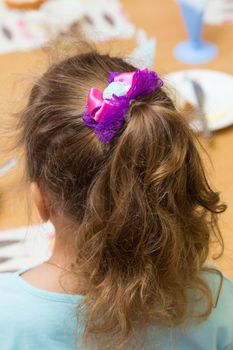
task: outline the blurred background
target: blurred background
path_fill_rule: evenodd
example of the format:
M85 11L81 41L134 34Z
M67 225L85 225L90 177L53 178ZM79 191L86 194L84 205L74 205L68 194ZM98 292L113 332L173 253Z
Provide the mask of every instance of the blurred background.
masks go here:
M201 150L207 169L209 178L215 189L221 192L222 200L228 204L228 210L220 218L220 226L225 242L225 251L223 256L215 262L229 277L233 278L233 122L233 0L106 0L0 0L0 180L0 271L10 271L26 267L41 261L49 255L54 241L53 227L48 223L43 225L32 208L22 181L23 174L20 156L17 152L4 152L10 136L1 131L1 126L10 123L13 114L19 111L25 103L32 80L45 71L49 64L48 47L52 41L56 41L57 49L64 55L72 49L74 40L82 38L95 44L100 51L122 56L127 60L139 67L148 67L157 71L165 80L172 92L172 96L179 108L186 109L190 124L209 153L211 160Z

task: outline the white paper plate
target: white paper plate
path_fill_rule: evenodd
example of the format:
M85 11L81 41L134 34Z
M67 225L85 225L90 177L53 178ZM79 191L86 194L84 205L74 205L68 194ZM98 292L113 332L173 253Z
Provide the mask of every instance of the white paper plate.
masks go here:
M205 111L208 122L208 125L211 130L218 130L229 126L233 124L233 76L219 71L199 69L192 70L188 70L180 71L168 74L165 78L167 85L171 87L173 94L175 91L175 99L180 107L186 101L191 103L192 105L197 106L196 98L191 84L187 78L195 79L203 88L205 95ZM201 124L198 120L191 124L196 129L201 130Z

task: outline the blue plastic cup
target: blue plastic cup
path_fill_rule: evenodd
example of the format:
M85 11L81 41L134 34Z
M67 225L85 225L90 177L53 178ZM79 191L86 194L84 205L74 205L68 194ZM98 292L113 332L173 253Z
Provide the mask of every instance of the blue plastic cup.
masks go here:
M205 63L213 59L217 54L217 47L209 43L205 42L201 39L201 35L203 24L204 7L200 7L190 4L190 1L180 0L178 3L180 7L188 34L189 36L189 40L181 43L176 46L174 50L174 54L177 59L184 63L193 64L198 64Z

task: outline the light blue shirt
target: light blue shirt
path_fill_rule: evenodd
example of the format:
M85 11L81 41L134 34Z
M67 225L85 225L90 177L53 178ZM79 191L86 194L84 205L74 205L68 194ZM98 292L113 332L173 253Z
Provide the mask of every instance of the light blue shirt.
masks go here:
M0 350L82 350L80 339L82 331L82 325L80 319L78 321L76 306L81 301L82 297L44 291L30 285L21 277L19 273L9 273L5 274L0 274ZM203 322L197 326L184 327L186 330L178 328L171 331L167 331L159 332L156 328L151 328L148 334L148 345L145 349L153 350L157 349L162 350L170 350L174 349L183 350L233 350L233 283L224 277L222 286L217 305L213 310L207 321ZM216 294L218 289L220 280L219 276L210 274L208 278L209 283L214 294Z

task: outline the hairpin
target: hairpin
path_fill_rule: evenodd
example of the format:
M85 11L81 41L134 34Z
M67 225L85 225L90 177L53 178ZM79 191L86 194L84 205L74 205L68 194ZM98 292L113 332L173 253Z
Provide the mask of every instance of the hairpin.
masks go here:
M86 108L84 112L83 119L85 125L93 129L95 134L99 137L102 142L110 142L118 132L125 120L125 116L130 106L131 101L144 97L154 92L162 86L163 82L156 73L145 68L134 72L127 72L123 73L111 72L109 74L109 84L103 92L95 87L91 88L88 95L88 100Z

